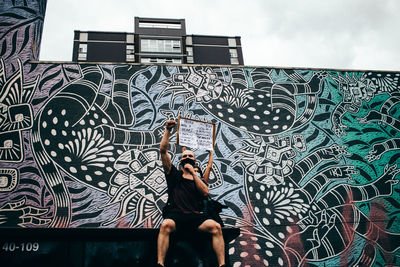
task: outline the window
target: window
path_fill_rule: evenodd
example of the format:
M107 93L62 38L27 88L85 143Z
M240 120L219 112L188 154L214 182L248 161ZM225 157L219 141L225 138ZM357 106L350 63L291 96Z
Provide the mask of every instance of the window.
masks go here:
M181 29L181 24L179 23L169 23L163 22L165 23L149 22L139 22L139 28L151 28L168 29Z
M88 40L88 33L85 33L81 32L80 34L79 41L82 42L87 42Z
M231 64L235 65L239 64L238 58L231 58Z
M193 48L192 47L188 47L186 48L187 54L188 58L189 56L193 56Z
M87 54L85 53L79 53L78 56L78 60L86 60L87 58Z
M238 55L237 49L229 49L230 56L231 60L231 64L239 64Z
M194 63L194 61L193 57L187 57L187 63Z
M135 61L135 52L134 45L127 45L126 48L126 60L129 61Z
M180 41L176 40L173 40L172 43L173 48L175 49L179 49L180 51L181 44L180 46Z
M134 46L135 45L127 45L126 48L127 55L133 55L135 51Z
M141 42L141 51L144 52L149 52L170 53L180 53L181 51L181 45L180 40L167 40L147 39L142 39Z
M87 53L87 44L79 44L79 53Z
M232 58L237 58L238 57L237 50L235 49L229 49L231 59Z
M135 55L127 55L126 57L126 61L135 61Z
M133 44L134 42L134 34L127 34L126 37L126 42L130 44Z
M192 45L192 37L191 36L187 36L186 39L186 45Z
M236 47L236 42L235 38L228 38L228 43L229 47Z
M79 44L78 55L78 60L86 60L87 58L87 44Z
M178 64L182 63L182 61L181 59L169 58L141 58L140 62L143 63L173 63Z

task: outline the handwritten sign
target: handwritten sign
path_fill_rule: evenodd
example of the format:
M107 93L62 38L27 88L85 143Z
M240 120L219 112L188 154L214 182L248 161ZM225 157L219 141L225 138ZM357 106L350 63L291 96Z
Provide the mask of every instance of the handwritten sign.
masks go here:
M178 122L178 134L177 143L182 146L186 146L194 149L209 150L213 150L215 142L215 124L208 122L201 121L182 117L179 117Z

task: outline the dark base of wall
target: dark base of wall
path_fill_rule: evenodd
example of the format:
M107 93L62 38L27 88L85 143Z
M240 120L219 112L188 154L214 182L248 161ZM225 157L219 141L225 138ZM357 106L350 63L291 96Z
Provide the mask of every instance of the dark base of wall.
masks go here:
M55 266L59 267L70 266L94 267L105 266L137 266L144 267L153 266L156 262L157 248L156 248L158 229L75 229L37 228L33 229L25 228L0 229L0 262L6 266ZM201 233L172 236L171 242L166 261L167 266L217 266L215 255L212 248L210 235ZM239 235L239 229L233 228L224 228L223 231L226 244L226 256L229 263L228 243Z

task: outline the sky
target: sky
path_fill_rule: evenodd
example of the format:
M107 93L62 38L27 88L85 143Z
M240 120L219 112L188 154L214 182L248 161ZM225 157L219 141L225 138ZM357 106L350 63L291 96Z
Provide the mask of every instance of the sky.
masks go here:
M245 65L284 68L317 68L355 70L385 70L400 71L400 14L400 0L140 0L48 0L41 47L40 60L51 61L71 61L73 44L74 30L87 31L101 31L134 32L134 17L186 19L186 34L233 36L240 36Z

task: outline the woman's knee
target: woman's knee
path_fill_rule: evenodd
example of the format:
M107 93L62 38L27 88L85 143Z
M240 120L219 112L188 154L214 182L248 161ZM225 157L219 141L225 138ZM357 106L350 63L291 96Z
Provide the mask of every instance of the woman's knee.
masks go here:
M215 222L214 229L215 232L219 234L222 234L222 229L221 225L217 222Z
M222 234L222 230L221 225L217 222L213 220L208 220L205 222L205 226L204 228L208 230L209 233L214 234Z
M163 221L160 228L160 232L165 233L170 233L175 231L175 223L174 221L170 219L167 219Z

